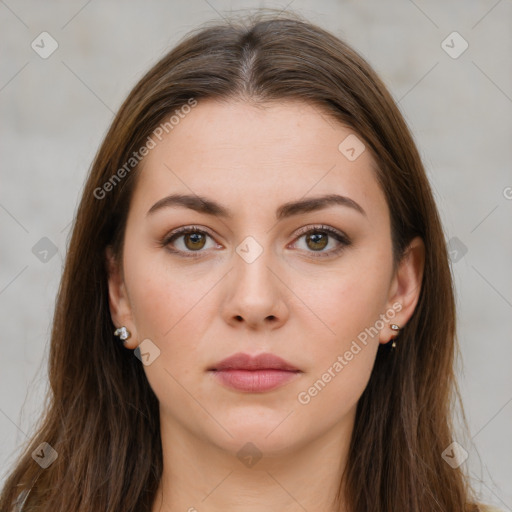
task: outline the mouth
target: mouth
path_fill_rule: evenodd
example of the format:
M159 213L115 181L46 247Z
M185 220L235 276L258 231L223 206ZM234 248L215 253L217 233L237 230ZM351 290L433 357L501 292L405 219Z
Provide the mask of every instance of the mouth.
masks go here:
M303 372L291 364L281 358L272 354L266 353L256 356L252 356L248 354L238 353L219 362L208 369L220 383L229 388L239 391L256 393L270 391L277 388L298 377Z

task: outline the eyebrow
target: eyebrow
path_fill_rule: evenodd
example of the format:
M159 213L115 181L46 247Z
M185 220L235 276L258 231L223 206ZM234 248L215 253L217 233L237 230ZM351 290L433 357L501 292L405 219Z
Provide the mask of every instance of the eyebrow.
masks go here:
M280 206L276 211L276 219L280 220L301 214L324 209L333 206L342 206L351 208L363 215L367 216L365 210L356 202L348 197L336 194L329 194L320 196L288 202ZM225 218L234 218L233 214L229 209L213 200L202 196L185 194L172 194L161 199L154 204L148 211L146 215L149 216L162 209L171 207L182 207L191 209L200 213Z

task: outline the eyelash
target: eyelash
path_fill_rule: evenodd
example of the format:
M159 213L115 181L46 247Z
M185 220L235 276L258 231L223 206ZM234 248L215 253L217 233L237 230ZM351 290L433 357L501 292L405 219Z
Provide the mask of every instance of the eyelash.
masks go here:
M315 257L328 257L337 255L346 247L351 245L351 241L344 233L326 225L315 225L299 229L297 236L296 241L306 235L319 232L329 235L341 244L338 248L326 252L322 251L306 251L315 254ZM209 231L197 226L184 226L173 231L164 237L159 245L164 248L167 248L171 253L190 258L197 258L202 256L203 251L183 251L169 248L169 245L182 235L196 233L205 234L209 236L213 239L213 235Z

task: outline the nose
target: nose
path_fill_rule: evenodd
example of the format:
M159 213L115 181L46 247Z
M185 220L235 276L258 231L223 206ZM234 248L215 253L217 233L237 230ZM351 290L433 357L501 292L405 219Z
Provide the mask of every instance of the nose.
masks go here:
M225 321L231 325L237 327L244 325L253 330L276 329L283 325L288 320L289 312L287 301L287 289L280 274L278 265L272 260L269 249L265 249L257 259L251 262L245 260L237 254L234 255L234 266L229 274L229 279L226 283L227 293L222 308L222 315Z

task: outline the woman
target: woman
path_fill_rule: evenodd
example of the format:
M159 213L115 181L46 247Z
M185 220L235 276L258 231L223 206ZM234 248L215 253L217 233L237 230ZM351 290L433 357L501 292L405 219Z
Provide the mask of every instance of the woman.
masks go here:
M1 511L176 511L258 510L459 512L480 510L460 467L468 454L454 439L449 412L454 395L455 315L452 285L443 234L433 197L414 142L391 96L369 65L343 42L319 28L296 18L262 18L207 27L190 35L141 78L120 109L94 161L77 214L55 312L49 366L50 402L41 426L7 480L0 501Z

